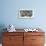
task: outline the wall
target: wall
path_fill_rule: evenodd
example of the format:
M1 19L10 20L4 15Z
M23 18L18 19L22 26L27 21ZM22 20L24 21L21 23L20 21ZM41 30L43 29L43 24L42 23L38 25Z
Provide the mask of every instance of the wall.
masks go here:
M46 5L46 0L0 0L0 5L1 3L0 8L1 12L0 10L1 14L0 15L0 26L2 24L6 26L10 24L12 24L17 28L24 28L35 27L39 27L45 29L46 27L46 7L45 3ZM30 9L32 9L34 13L34 17L31 19L21 19L17 18L19 9L22 9L23 8L27 9L25 8Z

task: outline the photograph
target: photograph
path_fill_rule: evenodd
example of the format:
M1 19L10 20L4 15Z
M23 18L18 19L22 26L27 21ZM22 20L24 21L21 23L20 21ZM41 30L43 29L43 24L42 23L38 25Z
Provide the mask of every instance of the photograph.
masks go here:
M34 11L30 10L20 10L19 13L19 18L31 18L33 14L32 12Z

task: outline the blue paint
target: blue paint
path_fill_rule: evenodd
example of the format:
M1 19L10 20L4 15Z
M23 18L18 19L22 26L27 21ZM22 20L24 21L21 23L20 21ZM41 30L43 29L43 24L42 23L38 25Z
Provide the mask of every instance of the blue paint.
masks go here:
M0 0L0 6L1 4L0 9L1 7L0 12L1 12L0 17L0 24L4 24L6 26L10 24L12 24L17 28L27 28L31 27L29 28L34 27L38 27L42 28L46 30L46 7L45 3L46 5L46 0ZM19 9L23 9L21 8L33 9L34 11L34 17L31 19L19 19L17 18ZM39 27L39 25L40 25L40 26Z

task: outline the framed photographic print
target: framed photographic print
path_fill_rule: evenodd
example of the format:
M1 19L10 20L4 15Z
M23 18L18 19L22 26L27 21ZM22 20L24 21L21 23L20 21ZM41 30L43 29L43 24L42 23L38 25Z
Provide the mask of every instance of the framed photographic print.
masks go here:
M33 14L33 11L28 9L29 10L25 9L22 9L24 10L19 10L19 18L32 18Z

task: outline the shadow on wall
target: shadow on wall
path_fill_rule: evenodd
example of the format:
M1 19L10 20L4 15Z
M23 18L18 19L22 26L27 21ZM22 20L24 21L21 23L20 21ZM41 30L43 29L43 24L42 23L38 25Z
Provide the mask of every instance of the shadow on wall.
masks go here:
M7 31L3 29L7 27L3 24L0 24L0 43L2 43L2 35L3 37L2 32L3 32Z

